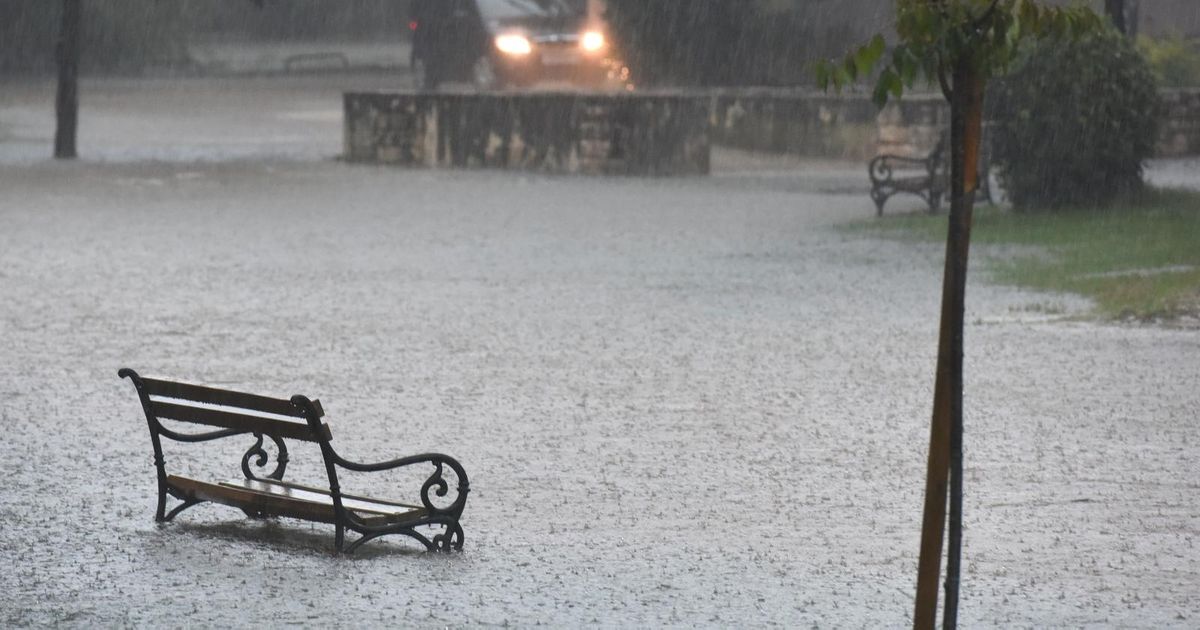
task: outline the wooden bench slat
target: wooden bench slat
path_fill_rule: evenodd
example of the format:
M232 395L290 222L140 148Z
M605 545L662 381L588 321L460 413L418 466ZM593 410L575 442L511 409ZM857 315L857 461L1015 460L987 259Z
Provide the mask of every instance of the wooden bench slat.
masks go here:
M285 496L303 500L333 505L329 491L297 484L266 479L262 480L243 479L237 481L220 483L224 486L238 487L279 496ZM342 494L343 507L358 512L381 515L395 515L423 510L418 506L401 504L354 495Z
M149 395L246 409L278 415L304 418L304 412L288 400L273 398L264 396L185 383L148 378L143 378L142 381ZM318 403L317 410L321 409Z
M150 413L159 419L169 419L239 430L313 442L332 439L328 424L322 424L320 436L316 435L308 425L289 421L242 414L220 410L156 401L150 401Z
M346 501L349 499L360 500L367 503L378 505L391 506L396 508L415 509L419 510L424 508L418 505L381 499L374 497L370 497L342 492L343 504L347 505ZM327 496L331 495L328 489L311 486L292 482L269 479L255 480L255 483L282 486L294 490L307 491Z
M168 484L186 496L261 513L327 523L335 523L332 499L328 494L290 488L285 483L268 483L255 480L240 480L231 482L213 483L172 475L167 478ZM424 511L420 509L394 508L384 504L358 500L343 500L343 506L353 512L369 525L385 524L421 516Z
M215 484L178 476L172 475L167 477L167 484L188 497L213 502L262 513L328 523L335 523L332 506L327 506L319 503L304 501Z

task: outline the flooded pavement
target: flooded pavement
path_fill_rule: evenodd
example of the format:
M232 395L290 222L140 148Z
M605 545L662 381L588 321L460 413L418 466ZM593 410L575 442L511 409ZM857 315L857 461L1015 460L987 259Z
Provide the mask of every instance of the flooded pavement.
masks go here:
M385 68L394 72L407 71L411 57L411 44L400 40L350 42L333 39L326 41L293 41L261 42L231 41L225 38L195 40L188 43L188 57L205 75L256 74L261 75L278 73L348 69Z
M81 86L81 104L78 141L80 158L87 161L118 162L144 161L311 160L332 159L342 152L342 91L399 89L408 86L406 72L336 75L307 75L174 79L85 79ZM27 164L45 160L50 154L54 130L54 81L0 81L0 164Z
M486 172L427 172L351 166L317 158L331 148L320 120L283 158L149 161L95 160L76 163L10 162L0 165L0 401L3 523L0 622L6 626L321 625L628 627L903 627L911 616L940 292L940 247L863 239L834 228L875 212L866 196L806 193L784 176L677 179L561 178ZM1200 620L1200 539L1199 332L1072 322L1084 302L987 284L977 272L968 291L966 527L961 617L965 627L1194 627ZM133 388L115 374L121 368L282 396L300 393L321 398L341 454L365 461L436 449L456 456L472 475L463 554L427 555L402 539L369 543L354 557L334 557L332 527L292 521L253 522L231 507L200 505L165 527L153 523L154 475L147 431ZM218 451L168 447L167 470L236 477L247 442L233 440ZM393 498L416 490L375 475L343 481L346 488ZM321 483L318 453L295 444L289 478ZM206 138L212 114L181 123L191 138ZM250 134L263 111L227 123Z

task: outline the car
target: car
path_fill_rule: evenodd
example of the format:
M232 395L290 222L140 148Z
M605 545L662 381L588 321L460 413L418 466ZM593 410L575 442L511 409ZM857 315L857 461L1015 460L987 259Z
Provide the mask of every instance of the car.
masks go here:
M615 75L614 68L620 68L611 58L609 42L604 30L590 18L587 0L414 0L412 19L408 27L413 31L411 65L414 88L433 89L446 82L465 82L484 89L531 85L543 81L562 81L599 87Z

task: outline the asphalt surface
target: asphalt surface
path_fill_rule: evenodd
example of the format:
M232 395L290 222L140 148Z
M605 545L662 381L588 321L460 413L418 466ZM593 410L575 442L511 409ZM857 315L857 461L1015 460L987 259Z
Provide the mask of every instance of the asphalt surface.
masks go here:
M154 155L112 151L70 165L23 158L0 163L0 466L1 624L12 627L353 625L357 626L904 627L911 614L940 293L940 247L864 239L836 228L875 211L866 196L812 193L784 175L758 176L745 170L692 179L571 178L495 172L427 172L350 166L326 159L337 123L319 122L279 156L212 154L182 140ZM968 291L966 537L961 619L964 627L1195 627L1200 621L1199 508L1200 332L1076 321L1088 305L1076 299L998 287L976 272ZM375 541L350 558L332 555L332 527L286 520L261 524L223 506L197 506L166 527L153 523L154 476L144 419L132 387L115 374L121 368L281 396L302 393L322 399L341 454L366 461L435 449L456 456L471 474L464 553L427 555L405 540ZM234 440L215 449L170 448L168 470L233 479L247 444ZM347 488L391 497L416 496L411 479L368 476L344 481ZM295 444L289 478L319 483L323 475L315 452ZM199 139L218 118L198 95L192 117L175 115L185 137ZM120 129L93 124L93 138L120 138ZM127 112L154 129L158 109ZM1002 252L978 249L976 271Z

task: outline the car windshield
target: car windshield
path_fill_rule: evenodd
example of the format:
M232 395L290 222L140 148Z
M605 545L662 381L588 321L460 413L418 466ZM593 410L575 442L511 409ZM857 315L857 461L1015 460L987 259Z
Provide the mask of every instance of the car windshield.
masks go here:
M509 19L531 16L542 17L557 17L581 15L586 11L586 0L478 0L478 5L483 18L489 21L501 21Z

